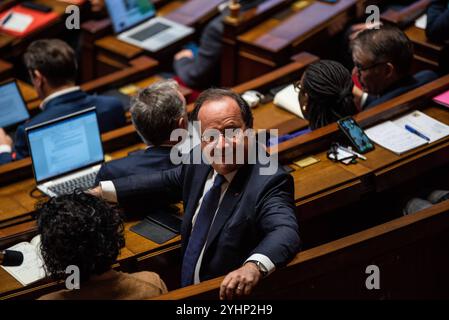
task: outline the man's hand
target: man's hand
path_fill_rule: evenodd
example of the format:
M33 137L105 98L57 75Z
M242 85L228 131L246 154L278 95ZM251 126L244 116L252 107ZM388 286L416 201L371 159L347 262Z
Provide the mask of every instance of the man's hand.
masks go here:
M7 145L11 147L12 149L13 141L9 135L7 135L3 128L0 128L0 145Z
M102 189L100 186L98 186L92 189L89 189L85 192L99 198L103 198L103 194Z
M193 51L189 49L184 49L175 54L174 58L175 60L179 60L183 58L186 58L193 59L194 57Z
M223 300L227 299L231 300L235 296L249 295L254 287L255 287L261 278L261 274L257 266L253 262L249 262L244 265L238 269L231 272L227 275L221 284L220 289L220 299Z

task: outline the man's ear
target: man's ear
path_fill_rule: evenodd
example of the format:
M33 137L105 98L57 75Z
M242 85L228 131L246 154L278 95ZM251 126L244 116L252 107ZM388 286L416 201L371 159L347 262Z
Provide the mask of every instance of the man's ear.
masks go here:
M33 79L33 81L37 84L42 84L45 80L45 78L39 70L34 70L31 72Z
M389 78L393 77L393 74L394 76L396 70L395 69L394 65L391 63L389 62L385 64L385 73L387 74L385 74L387 78Z
M188 125L188 121L186 117L188 116L183 116L178 119L178 128L185 129L187 129Z

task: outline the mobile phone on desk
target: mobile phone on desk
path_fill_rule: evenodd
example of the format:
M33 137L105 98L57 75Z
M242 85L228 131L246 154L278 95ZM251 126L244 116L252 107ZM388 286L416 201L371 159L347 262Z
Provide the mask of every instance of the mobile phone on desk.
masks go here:
M356 148L359 153L365 153L370 151L374 149L374 144L369 138L364 131L356 122L352 117L347 117L337 121L337 123L340 129L350 141L355 148Z

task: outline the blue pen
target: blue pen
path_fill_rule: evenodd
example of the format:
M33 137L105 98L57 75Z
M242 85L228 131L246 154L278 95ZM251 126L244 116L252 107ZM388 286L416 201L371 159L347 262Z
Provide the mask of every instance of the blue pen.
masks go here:
M405 125L405 129L414 134L419 136L420 137L426 140L426 141L430 141L430 138L429 138L414 128L408 125Z

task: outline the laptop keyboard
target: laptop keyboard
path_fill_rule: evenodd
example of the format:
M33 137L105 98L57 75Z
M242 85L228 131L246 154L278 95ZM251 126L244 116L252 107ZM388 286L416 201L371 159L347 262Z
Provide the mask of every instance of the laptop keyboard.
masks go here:
M98 172L96 171L83 176L60 183L55 185L48 188L51 192L55 193L57 196L65 194L70 194L76 189L86 190L94 186L96 176Z
M141 41L143 41L147 39L152 37L152 36L165 30L169 28L170 28L170 26L159 22L152 25L145 29L139 31L133 34L130 34L129 37L136 40Z

